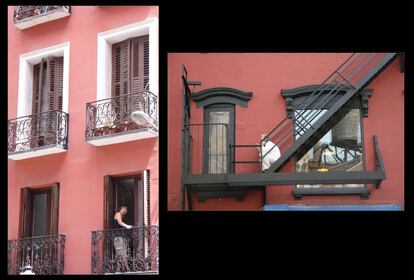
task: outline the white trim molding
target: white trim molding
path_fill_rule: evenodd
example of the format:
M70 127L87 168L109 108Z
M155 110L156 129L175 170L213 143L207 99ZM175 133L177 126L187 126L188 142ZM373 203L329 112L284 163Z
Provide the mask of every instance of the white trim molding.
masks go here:
M106 99L111 97L111 91L112 51L112 44L131 38L147 35L149 36L149 90L158 96L158 75L159 71L158 66L158 18L152 17L154 18L149 18L143 21L124 26L99 33L97 35L97 91L96 100Z
M63 75L63 90L62 111L68 113L69 89L69 80L70 42L64 42L66 43L59 44L20 55L19 68L18 102L17 114L17 118L33 114L32 113L33 78L33 65L40 63L42 59L51 56L63 56L64 60Z

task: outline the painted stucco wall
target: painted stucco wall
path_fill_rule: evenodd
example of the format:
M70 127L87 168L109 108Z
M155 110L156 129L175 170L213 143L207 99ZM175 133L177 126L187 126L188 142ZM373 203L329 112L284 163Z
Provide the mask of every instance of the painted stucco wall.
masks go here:
M8 7L8 119L14 119L17 114L17 104L19 61L19 55L24 53L69 41L70 45L69 102L69 133L68 152L18 161L8 160L8 240L18 238L18 228L20 196L20 189L24 187L38 186L60 181L59 233L66 235L65 259L65 274L79 273L88 275L91 271L91 230L103 230L103 184L104 175L118 175L135 173L146 169L150 169L150 208L151 225L158 225L158 138L154 138L106 146L98 147L85 143L86 112L85 114L86 102L96 101L97 49L97 34L101 32L141 21L153 17L158 17L158 8L142 6L125 7L95 6L72 6L72 15L68 17L22 30L17 29L12 23L13 7Z
M321 83L351 54L347 53L264 53L260 54L236 53L173 53L168 55L168 210L179 210L180 167L182 92L181 68L184 63L188 73L188 80L202 81L202 85L195 88L196 91L214 87L229 87L254 92L247 109L236 105L235 119L236 128L236 144L256 144L260 139L260 135L268 132L286 116L286 104L280 90ZM373 94L369 101L369 117L363 119L365 142L367 170L373 170L375 166L375 157L373 145L373 134L378 135L379 143L387 173L387 180L383 181L381 189L373 189L369 200L361 200L359 196L327 196L305 197L300 201L295 201L291 193L293 186L267 186L267 204L306 204L313 205L336 204L371 204L392 203L399 204L403 209L404 201L403 160L404 142L403 138L404 114L404 75L399 72L400 59L398 58L379 76L368 87L373 89ZM193 209L198 210L258 210L263 206L260 191L251 190L243 202L236 202L234 198L210 198L200 203L193 197ZM251 148L238 151L237 160L257 160L257 149ZM193 101L191 107L191 123L203 123L203 108L197 108ZM236 168L236 173L250 173L259 171L258 166L243 165ZM295 169L291 160L281 171L290 173Z

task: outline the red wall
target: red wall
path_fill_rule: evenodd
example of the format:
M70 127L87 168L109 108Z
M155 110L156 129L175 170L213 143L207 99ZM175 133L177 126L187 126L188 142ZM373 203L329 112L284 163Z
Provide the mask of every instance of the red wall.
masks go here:
M351 54L347 53L276 53L272 54L236 53L210 53L206 54L188 53L174 53L168 55L168 146L168 210L179 210L181 129L181 96L182 92L181 67L184 63L188 72L188 79L202 81L202 86L195 87L197 91L213 87L229 87L254 92L247 109L236 105L236 144L254 144L259 141L260 135L269 131L286 116L285 103L280 90L321 83ZM403 135L403 116L404 112L403 75L399 71L399 57L368 87L373 89L373 95L369 101L369 117L364 119L365 144L368 170L374 170L373 134L378 135L388 179L382 182L382 189L373 190L369 200L362 200L357 196L306 197L301 201L295 201L291 193L293 186L273 186L267 188L267 204L285 203L290 204L366 204L395 203L404 206L403 191L403 152L404 148ZM193 205L195 210L257 210L263 207L259 191L250 191L244 202L236 202L234 198L211 198L199 204L194 196ZM203 123L203 109L195 107L195 102L191 102L192 123ZM241 151L236 155L238 159L257 160L257 150L254 148ZM259 171L258 166L244 165L236 168L237 173L251 173ZM281 172L292 172L294 163L290 162L283 168Z
M69 106L69 135L68 152L18 161L8 160L8 240L18 238L18 229L20 194L20 188L38 186L60 181L61 190L59 220L59 233L66 235L65 259L65 274L77 273L86 274L91 273L91 230L103 230L103 179L105 175L118 175L132 173L150 169L151 225L158 225L158 138L153 138L108 146L96 147L85 142L86 115L85 110L87 102L96 100L97 33L144 20L149 17L158 17L158 8L141 6L127 7L106 7L72 6L72 15L68 17L33 27L22 31L13 26L12 21L13 7L8 8L8 119L15 118L17 113L17 103L19 60L19 55L27 52L70 41Z

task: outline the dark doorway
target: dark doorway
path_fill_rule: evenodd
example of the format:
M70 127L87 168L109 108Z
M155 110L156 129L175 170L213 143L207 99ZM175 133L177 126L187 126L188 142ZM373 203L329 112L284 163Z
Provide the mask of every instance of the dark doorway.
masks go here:
M58 234L59 199L59 183L55 183L50 186L41 188L28 188L28 187L21 189L20 219L19 234L19 238L24 238L49 235L54 234Z
M105 210L104 208L105 216L104 226L107 233L105 236L104 262L110 264L115 264L117 258L115 253L114 242L116 236L121 236L127 240L128 246L128 261L132 267L133 260L132 256L136 256L144 247L144 242L145 238L143 229L144 223L144 187L142 179L142 174L135 174L137 175L121 176L105 176ZM121 205L126 205L128 209L127 213L123 218L123 222L134 227L131 229L111 230L115 223L114 218L115 214ZM108 269L113 271L113 268Z
M135 227L143 225L143 219L144 215L143 210L143 191L142 187L141 174L137 174L137 175L117 177L113 176L105 176L105 215L104 228L108 229L112 228L115 213L116 213L121 205L126 205L128 209L128 213L124 216L124 222Z
M32 215L31 219L33 222L33 224L31 232L30 237L47 235L51 233L50 223L51 213L51 190L50 188L46 190L37 191L33 191L32 196Z
M58 257L58 253L60 245L56 236L58 232L59 200L60 193L59 188L59 183L55 183L50 186L42 188L23 188L21 191L20 230L19 229L20 246L16 261L19 270L26 265L28 261L36 274L57 273L58 268L57 263Z

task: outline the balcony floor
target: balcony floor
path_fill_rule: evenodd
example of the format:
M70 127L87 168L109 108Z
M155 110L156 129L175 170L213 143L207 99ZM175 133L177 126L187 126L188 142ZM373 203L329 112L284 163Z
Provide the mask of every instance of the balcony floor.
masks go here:
M111 273L106 273L103 275L157 275L160 273L157 271L139 271L135 272L127 272Z
M287 173L289 172L271 173L256 173L234 174L212 174L188 175L183 177L183 184L188 185L197 185L198 188L211 188L212 185L219 186L227 186L244 187L278 185L311 184L366 184L371 183L375 184L386 178L383 171L375 171L361 171L345 172L339 171L331 172Z
M40 24L55 20L66 17L71 15L69 11L65 9L61 8L62 9L57 9L49 12L49 13L39 15L26 18L14 23L14 26L21 30L23 30Z
M133 141L150 138L157 137L159 133L151 129L145 128L143 129L135 130L131 131L112 134L100 136L92 137L86 140L89 144L96 146L102 146L109 145L126 142Z
M18 152L12 153L8 155L8 158L14 160L21 160L30 158L43 156L53 154L65 152L67 151L66 149L60 146L54 145L49 145L47 146L43 146L25 151Z

